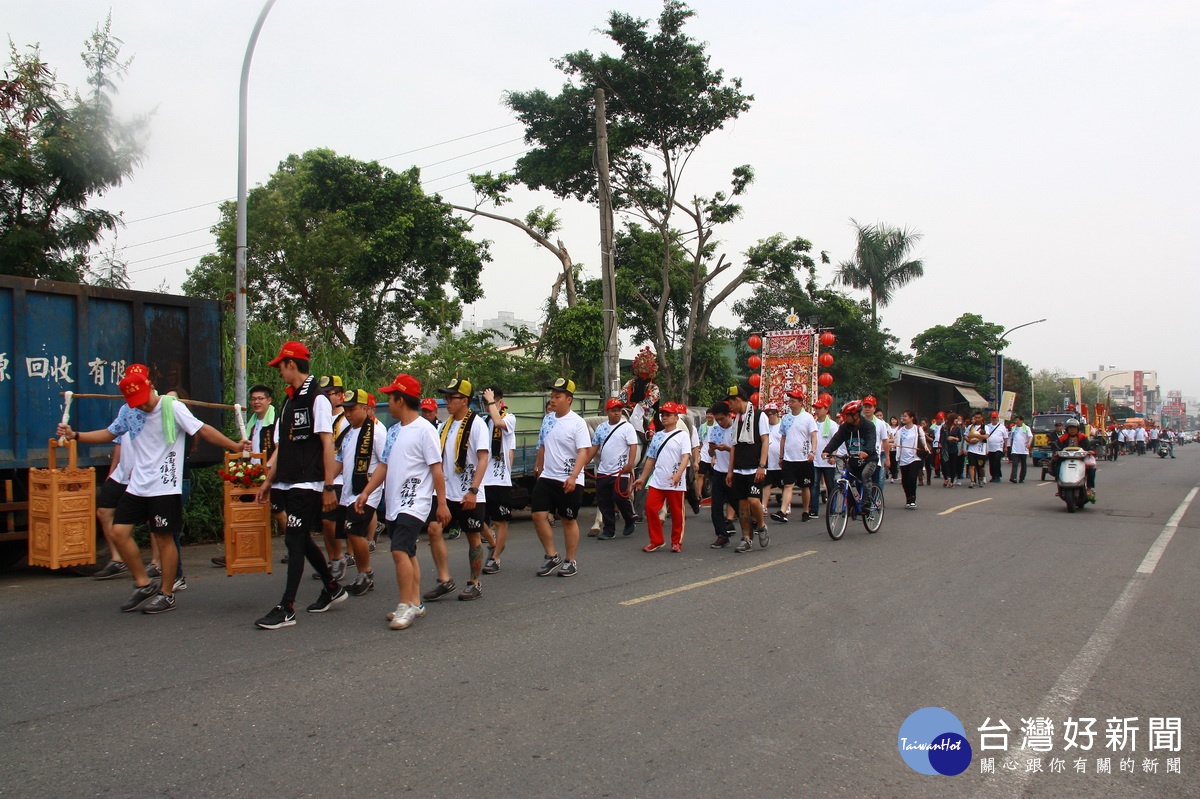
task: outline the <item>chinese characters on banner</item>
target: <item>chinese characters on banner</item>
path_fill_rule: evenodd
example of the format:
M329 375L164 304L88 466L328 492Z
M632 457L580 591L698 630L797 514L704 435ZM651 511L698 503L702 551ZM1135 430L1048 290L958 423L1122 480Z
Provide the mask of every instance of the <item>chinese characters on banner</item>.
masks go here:
M809 327L799 330L773 331L765 332L763 347L762 382L759 389L761 406L772 402L783 408L787 407L786 392L795 388L802 389L811 402L818 394L818 372L816 360L818 355L818 333Z
M1143 371L1134 371L1133 376L1133 403L1134 411L1139 414L1144 412L1144 375Z

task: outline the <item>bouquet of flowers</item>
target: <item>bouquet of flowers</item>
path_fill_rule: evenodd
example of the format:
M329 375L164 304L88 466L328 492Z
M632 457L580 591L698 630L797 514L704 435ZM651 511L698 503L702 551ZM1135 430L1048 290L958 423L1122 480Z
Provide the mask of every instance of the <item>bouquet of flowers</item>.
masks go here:
M219 477L237 487L250 487L262 484L266 478L266 469L264 465L257 463L253 463L245 458L231 461L226 469L218 469Z

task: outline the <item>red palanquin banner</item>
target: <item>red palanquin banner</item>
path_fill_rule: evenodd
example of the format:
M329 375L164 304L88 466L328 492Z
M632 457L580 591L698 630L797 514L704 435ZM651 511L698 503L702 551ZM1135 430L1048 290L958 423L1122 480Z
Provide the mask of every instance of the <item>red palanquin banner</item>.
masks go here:
M810 403L818 395L818 366L816 361L819 350L818 333L810 329L800 330L770 331L764 334L763 348L762 381L759 391L761 404L776 403L782 409L787 407L786 392L796 388L803 389Z

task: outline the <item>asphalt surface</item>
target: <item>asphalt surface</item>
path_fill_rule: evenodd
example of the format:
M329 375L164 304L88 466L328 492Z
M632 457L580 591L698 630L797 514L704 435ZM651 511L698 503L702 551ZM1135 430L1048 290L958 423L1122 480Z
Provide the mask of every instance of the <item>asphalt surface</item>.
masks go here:
M500 574L484 577L484 597L472 603L442 600L407 631L390 631L383 617L397 602L389 558L376 552L376 590L276 632L252 627L282 592L284 573L228 577L208 562L216 547L189 547L185 553L189 587L174 613L154 617L117 612L131 588L126 580L102 582L26 568L0 574L0 727L4 744L0 797L95 796L777 797L1200 796L1196 570L1200 562L1200 501L1178 517L1177 531L1149 573L1145 558L1200 477L1200 447L1187 446L1172 460L1129 457L1100 467L1098 504L1069 516L1048 483L995 484L979 490L919 488L918 510L904 511L900 485L888 485L884 529L872 536L856 521L838 543L829 539L820 520L771 525L771 546L745 554L711 550L708 516L688 517L684 553L641 553L645 531L609 542L581 541L578 577L534 577L542 553L527 518L515 523ZM975 754L958 776L925 776L908 769L897 751L898 730L908 715L927 706L945 707L962 721ZM1062 739L1067 718L1096 717L1098 736L1081 775ZM1053 752L1019 751L1021 721L1042 714L1055 724ZM1181 719L1179 751L1148 751L1150 717ZM1106 719L1138 717L1135 750L1105 749ZM985 718L1011 727L1009 751L979 751ZM466 577L466 544L450 542L454 577ZM297 608L315 599L319 585L305 577ZM424 587L433 584L432 563L422 547ZM1113 774L1097 774L1095 760L1111 756ZM984 757L995 757L996 774L982 773ZM1042 772L1026 771L1032 756L1042 756ZM1134 758L1133 773L1120 773L1121 757ZM1051 771L1054 756L1066 760L1065 772ZM1178 758L1181 773L1168 773L1168 758Z

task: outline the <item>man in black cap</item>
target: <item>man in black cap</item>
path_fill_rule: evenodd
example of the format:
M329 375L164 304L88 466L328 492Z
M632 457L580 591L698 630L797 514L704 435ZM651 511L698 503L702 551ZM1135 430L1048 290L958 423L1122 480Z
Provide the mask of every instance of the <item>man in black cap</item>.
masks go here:
M573 576L578 572L575 558L579 537L577 517L582 502L583 488L577 480L586 463L591 441L587 424L571 407L575 390L575 381L559 377L551 386L550 411L544 419L539 437L536 471L539 475L531 499L531 508L536 531L545 553L544 562L535 574L546 577L556 571L561 578ZM549 515L553 510L562 521L566 561L556 552Z
M768 461L770 438L770 423L766 416L750 402L753 390L749 385L731 386L726 401L733 413L737 414L733 427L733 448L731 470L725 477L731 501L736 501L742 530L742 540L734 550L738 553L749 552L752 548L753 536L757 534L760 547L768 547L769 539L761 499Z
M438 431L445 487L445 499L455 524L465 532L469 548L470 578L457 599L467 601L482 597L480 578L483 565L482 531L486 499L482 485L489 459L490 437L486 422L469 405L472 389L471 383L464 379L456 379L437 391L445 397L448 417ZM448 575L448 552L439 527L436 531L431 524L429 531L431 549L438 574ZM422 597L424 601L435 601L457 588L452 579L439 579L438 583Z

